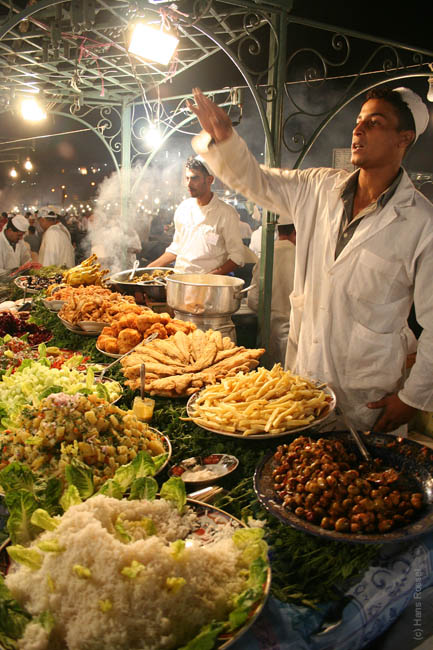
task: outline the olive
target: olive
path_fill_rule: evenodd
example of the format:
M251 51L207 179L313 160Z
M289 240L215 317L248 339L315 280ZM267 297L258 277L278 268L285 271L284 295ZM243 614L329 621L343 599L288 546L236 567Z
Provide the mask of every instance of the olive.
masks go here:
M341 502L337 501L335 501L330 505L329 509L329 513L334 516L340 516L344 514L344 509L342 506Z
M415 511L411 508L410 508L403 512L403 516L408 519L412 519L415 513Z
M305 499L305 506L308 508L312 508L312 507L316 502L316 496L312 493L308 493Z
M316 518L323 518L326 514L325 510L321 507L316 505L316 506L313 507L312 510Z
M328 485L325 479L325 478L319 476L317 479L317 483L320 489L323 490L327 489Z
M306 511L305 515L305 519L310 522L313 523L317 520L317 518L314 513L315 512L308 510L310 511Z
M348 510L353 507L354 503L354 502L351 498L347 498L342 501L342 508L343 506L344 510Z
M337 481L336 477L331 474L326 477L326 482L330 487L334 487L337 485Z
M363 498L359 503L359 504L363 509L368 511L373 510L374 506L373 500L372 502L371 499L365 498Z
M352 514L355 515L359 514L360 513L364 512L364 510L360 504L357 504L353 506L352 510Z
M332 530L334 528L334 524L333 520L329 517L323 517L320 523L320 526L328 530Z
M352 484L348 486L347 491L350 496L355 496L359 494L359 488L355 485Z
M378 522L378 529L381 533L389 531L393 526L393 521L389 519L384 519Z
M350 520L344 517L342 517L338 519L337 520L335 524L335 530L339 532L344 532L348 531L350 527Z
M422 499L422 495L416 493L412 495L411 500L411 504L414 508L419 509L421 509L423 504Z
M305 490L308 492L312 492L316 494L317 494L321 492L321 490L317 482L318 481L311 480L307 482L305 486Z
M301 493L305 492L305 486L301 483L297 483L296 487L296 491L297 493Z
M373 504L374 509L379 512L383 512L386 508L384 499L382 497L378 497L374 499ZM386 496L385 499L387 498Z
M298 506L295 510L295 515L297 515L299 517L303 517L305 514L305 509L302 507Z
M361 527L359 523L355 522L352 521L350 524L350 532L355 534L361 532Z
M295 493L293 498L294 498L295 503L300 506L303 505L304 501L304 499L303 495L299 493Z

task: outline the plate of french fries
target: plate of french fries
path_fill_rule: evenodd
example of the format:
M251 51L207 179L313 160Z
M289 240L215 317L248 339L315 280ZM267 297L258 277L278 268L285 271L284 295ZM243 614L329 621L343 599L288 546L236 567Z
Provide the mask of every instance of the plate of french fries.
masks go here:
M233 437L264 439L289 435L316 426L327 418L336 406L336 397L331 387L283 370L280 364L275 364L271 370L261 367L254 371L246 373L240 372L233 376L224 378L221 382L208 386L199 392L191 396L187 404L188 419L204 429L220 434Z

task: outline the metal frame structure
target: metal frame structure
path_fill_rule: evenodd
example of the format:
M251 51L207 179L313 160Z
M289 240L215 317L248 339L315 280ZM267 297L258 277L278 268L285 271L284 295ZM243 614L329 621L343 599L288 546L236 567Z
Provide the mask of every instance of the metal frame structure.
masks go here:
M122 214L127 214L131 167L138 162L149 164L154 154L143 145L142 131L144 125L154 121L162 127L165 140L194 119L183 103L190 91L161 100L160 91L184 73L206 61L209 66L221 51L228 57L237 82L211 92L218 102L229 106L240 106L239 89L246 88L255 102L265 136L265 162L272 166L280 165L283 148L294 157L292 167L299 167L313 144L332 119L357 96L374 86L401 78L432 75L433 52L297 17L292 14L292 0L266 0L259 3L244 0L160 0L0 0L0 111L14 110L16 98L37 90L53 114L65 115L86 126L104 143L115 167L121 173L122 195ZM128 54L127 45L132 24L140 18L174 31L180 40L174 60L168 67L141 60ZM272 278L273 243L276 215L268 214L264 217L261 264L260 318L262 344L268 342ZM313 94L326 95L327 82L339 83L338 97L324 109L313 111ZM309 103L297 91L300 87L308 91Z

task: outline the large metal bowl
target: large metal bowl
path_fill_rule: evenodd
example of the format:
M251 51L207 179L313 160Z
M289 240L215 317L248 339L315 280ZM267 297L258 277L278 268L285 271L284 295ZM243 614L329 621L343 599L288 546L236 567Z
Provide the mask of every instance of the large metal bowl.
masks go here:
M139 283L130 281L130 277L133 270L132 268L127 270L119 272L110 277L108 281L121 293L133 296L137 304L147 305L149 302L154 303L166 303L166 289L165 282L151 282ZM150 273L156 270L173 271L171 267L143 267L135 269L132 279L138 275L145 272Z
M234 313L239 309L243 294L251 288L243 289L244 280L236 277L210 274L178 274L167 277L167 304L177 311L189 314L206 315L221 315Z

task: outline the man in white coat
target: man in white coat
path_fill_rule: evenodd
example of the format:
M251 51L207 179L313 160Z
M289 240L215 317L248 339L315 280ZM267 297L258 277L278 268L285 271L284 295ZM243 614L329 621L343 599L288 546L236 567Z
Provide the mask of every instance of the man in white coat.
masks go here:
M191 198L184 200L177 208L174 219L175 231L172 243L160 257L147 265L151 267L163 267L175 261L175 269L182 273L206 273L226 275L244 264L245 248L240 234L238 213L233 207L218 198L211 189L214 179L204 163L196 158L190 157L186 163L186 182Z
M286 365L299 373L329 382L336 392L338 403L358 428L395 432L409 421L417 409L433 411L433 294L431 287L433 272L433 206L414 186L401 165L406 150L428 126L428 111L421 98L408 88L378 89L368 94L359 114L352 135L352 161L359 169L350 174L342 170L324 168L300 170L269 169L259 165L241 138L233 131L230 119L225 112L195 88L194 93L195 105L189 104L205 131L194 139L193 146L219 178L248 198L280 215L280 221L294 222L297 234L295 278ZM407 350L406 323L413 300L422 331L418 344L417 358L408 378L405 371Z
M4 274L13 270L21 266L31 260L31 255L30 248L23 239L28 229L29 224L26 218L20 213L9 218L0 234L0 274Z
M290 295L293 289L295 265L296 243L296 230L292 224L281 224L277 226L278 238L275 243L274 250L270 329L269 358L272 363L281 363L284 367L290 322ZM247 305L254 311L258 312L259 293L260 261L254 267L251 284L253 288L248 293Z
M39 262L44 266L48 266L52 265L70 268L74 266L75 262L75 252L68 229L60 222L58 216L53 212L43 212L39 216L38 220L44 234L39 252Z

